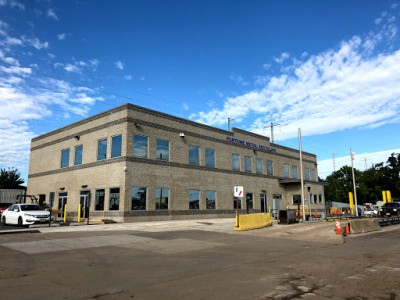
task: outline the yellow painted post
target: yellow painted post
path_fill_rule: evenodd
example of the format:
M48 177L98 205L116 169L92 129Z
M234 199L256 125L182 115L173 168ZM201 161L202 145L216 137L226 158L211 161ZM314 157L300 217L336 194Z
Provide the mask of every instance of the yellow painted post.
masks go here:
M387 198L387 202L392 202L391 192L388 190L386 192Z
M56 203L55 209L56 213L54 215L54 222L58 221L57 220L58 212L58 206Z
M271 213L271 209L269 205L268 208L268 213Z
M81 213L81 204L79 204L78 217L78 223L80 223Z
M387 202L386 195L386 191L382 191L383 201L385 204Z
M65 204L64 213L64 224L66 222L67 210L67 204Z
M351 192L349 192L349 201L351 212L351 214L354 214L354 206L353 197L353 193Z

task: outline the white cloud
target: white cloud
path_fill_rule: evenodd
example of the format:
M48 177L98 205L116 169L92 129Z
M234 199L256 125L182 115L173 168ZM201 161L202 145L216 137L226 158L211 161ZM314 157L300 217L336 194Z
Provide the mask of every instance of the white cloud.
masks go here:
M55 20L59 20L58 16L56 14L53 9L48 9L47 14L47 15L49 18L53 18Z
M128 80L132 80L133 78L133 76L131 75L128 75L124 76L124 79Z
M270 69L271 65L272 64L265 63L264 65L263 63L263 68L266 70Z
M183 105L184 110L189 110L189 107L187 103L183 103L182 105Z
M393 153L400 153L400 149L391 149L377 152L369 153L355 153L354 158L353 164L355 168L362 171L366 171L365 165L367 165L367 169L373 167L371 166L383 162L385 165L388 158ZM333 166L333 155L331 159L327 159L318 161L318 172L319 177L324 178L328 176L334 171ZM335 157L335 171L339 170L342 166L351 166L350 153L350 148L349 150L349 155L341 157ZM355 152L355 149L352 150Z
M64 40L66 37L66 33L60 33L62 34L58 34L58 36L57 36L59 40Z
M25 8L25 6L18 1L14 0L0 0L0 6L5 6L16 7L22 10L26 9Z
M25 40L28 41L32 46L38 50L45 49L47 49L49 44L48 43L47 41L42 43L38 38L31 38L33 39L29 39Z
M377 19L376 18L374 22L377 26L378 25L384 20L382 18L378 18Z
M69 63L65 65L64 69L68 72L81 73L82 70L81 69L78 65L74 64L71 64Z
M368 42L370 49L376 49L379 42L389 42L393 36L397 37L397 27L391 28L387 27L380 31L363 38L356 36L347 41L343 41L339 47L309 57L303 61L296 61L288 71L276 76L262 76L255 79L262 88L253 90L244 94L226 99L222 109L213 109L207 112L201 112L197 114L197 121L211 125L224 125L228 116L239 122L247 118L251 123L247 129L262 135L264 122L271 121L282 124L281 140L297 136L297 129L301 128L304 136L324 134L356 127L379 126L392 122L399 122L400 108L400 56L400 50L386 51L379 53L372 54L363 46Z
M124 68L124 64L120 61L116 61L114 64L118 69L123 70Z
M242 76L235 73L233 73L229 78L234 81L237 85L240 85L245 86L249 84L249 83L244 80Z
M281 54L280 57L276 58L275 56L274 61L277 62L279 64L280 64L284 61L290 57L290 54L285 52Z
M20 67L16 66L10 66L6 67L4 66L0 66L0 72L3 72L7 74L11 74L22 75L31 74L31 68Z

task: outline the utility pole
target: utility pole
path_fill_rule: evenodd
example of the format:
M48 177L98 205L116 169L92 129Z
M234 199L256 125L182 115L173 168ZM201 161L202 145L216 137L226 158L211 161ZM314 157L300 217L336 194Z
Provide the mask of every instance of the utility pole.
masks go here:
M298 127L299 144L300 162L301 188L301 193L302 209L303 221L304 223L306 219L305 214L305 209L304 190L303 173L302 154L301 134L301 132L300 127L299 129Z
M351 148L350 147L351 164L352 171L353 183L354 196L355 204L355 208L356 216L358 216L358 212L357 199L356 188L355 179L353 163L354 157L354 153L353 153Z
M273 122L270 122L270 126L263 127L266 128L270 127L271 129L271 141L273 144L274 140L274 136L273 127L282 125L280 124L275 124L274 126Z

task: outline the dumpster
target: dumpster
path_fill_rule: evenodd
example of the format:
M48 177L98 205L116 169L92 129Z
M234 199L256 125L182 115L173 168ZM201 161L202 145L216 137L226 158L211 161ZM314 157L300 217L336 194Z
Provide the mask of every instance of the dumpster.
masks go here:
M279 214L278 223L281 224L287 224L296 223L297 221L296 210L294 209L289 209L285 210L279 210Z

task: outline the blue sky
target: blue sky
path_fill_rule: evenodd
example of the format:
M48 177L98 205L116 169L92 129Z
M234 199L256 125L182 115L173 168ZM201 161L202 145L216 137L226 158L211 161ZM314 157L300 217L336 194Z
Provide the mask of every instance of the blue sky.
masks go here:
M399 35L400 1L339 0L335 1L144 1L34 1L0 0L0 167L17 167L27 180L31 138L127 102L226 129L228 116L233 119L232 126L270 136L270 128L264 128L272 122L281 126L275 127L274 135L277 143L298 149L297 128L302 130L303 150L317 154L320 176L324 177L333 171L333 152L337 168L350 162L350 146L355 154L355 167L361 170L383 161L393 152L400 152L400 39Z

